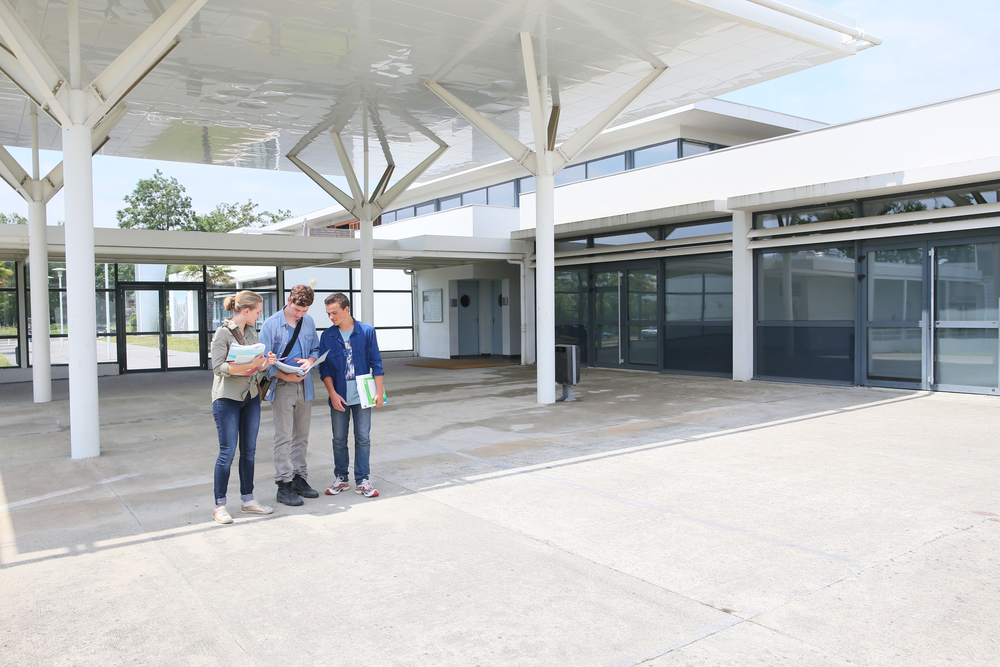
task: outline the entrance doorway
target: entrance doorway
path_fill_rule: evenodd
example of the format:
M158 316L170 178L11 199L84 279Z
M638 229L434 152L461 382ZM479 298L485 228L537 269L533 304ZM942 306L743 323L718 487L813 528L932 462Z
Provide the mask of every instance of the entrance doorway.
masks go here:
M480 355L480 348L479 281L457 281L458 299L458 314L459 356Z
M594 317L593 358L596 366L656 369L659 363L658 348L658 283L656 264L648 266L633 266L595 271L593 275Z
M119 327L118 354L120 372L159 371L179 369L206 369L205 290L203 283L151 282L118 282L116 300Z
M861 377L864 385L945 390L995 394L1000 386L1000 338L1000 243L988 240L897 242L893 244L866 244L861 255L859 278L862 284Z

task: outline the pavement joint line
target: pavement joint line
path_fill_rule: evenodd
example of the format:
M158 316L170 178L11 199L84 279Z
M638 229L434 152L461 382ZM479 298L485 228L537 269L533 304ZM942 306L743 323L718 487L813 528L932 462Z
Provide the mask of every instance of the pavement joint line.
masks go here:
M71 494L97 486L106 484L141 475L143 473L131 473L101 480L93 483L65 489L3 505L0 505L0 512L4 512L13 509L58 497Z
M757 534L749 530L706 519L702 519L677 510L661 507L565 480L552 477L533 471L525 471L521 474L527 474L540 479L619 502L677 517L689 521L739 534L762 541L794 549L808 554L846 563L861 565L860 561L844 556L833 554L789 541ZM498 462L441 447L402 436L397 436L404 440L497 467L510 469L514 469Z
M630 656L609 664L605 667L634 667L658 658L713 635L745 622L744 620L737 617L730 616L696 630L686 638L668 647L655 648L637 657Z

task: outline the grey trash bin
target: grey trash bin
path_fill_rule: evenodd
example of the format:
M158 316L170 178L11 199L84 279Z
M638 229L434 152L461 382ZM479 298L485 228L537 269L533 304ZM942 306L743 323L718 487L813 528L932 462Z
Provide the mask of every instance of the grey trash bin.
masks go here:
M555 375L556 382L562 384L562 396L556 401L575 401L569 388L579 383L580 377L580 348L576 345L566 345L560 344L555 346Z

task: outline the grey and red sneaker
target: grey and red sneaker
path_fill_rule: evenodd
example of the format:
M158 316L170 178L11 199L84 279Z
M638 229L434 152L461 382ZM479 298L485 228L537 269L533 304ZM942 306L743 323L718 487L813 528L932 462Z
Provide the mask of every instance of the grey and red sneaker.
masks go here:
M367 477L359 482L356 482L356 486L355 490L356 494L363 495L366 497L376 497L380 494L372 485Z
M336 495L350 488L350 486L347 480L343 478L337 478L333 484L325 490L325 495Z

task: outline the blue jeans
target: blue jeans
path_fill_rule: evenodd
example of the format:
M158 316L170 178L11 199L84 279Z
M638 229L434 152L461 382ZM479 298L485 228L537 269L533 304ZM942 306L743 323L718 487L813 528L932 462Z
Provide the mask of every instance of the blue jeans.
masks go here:
M240 484L241 500L246 501L253 500L254 461L256 442L260 419L260 395L252 398L248 395L243 401L227 399L218 399L213 402L213 412L219 436L220 450L215 467L215 493L216 505L225 505L231 467L238 443L240 451L238 469Z
M333 449L335 465L335 475L339 478L348 479L349 453L347 442L349 422L353 414L355 445L355 462L354 467L356 483L370 476L370 444L371 408L363 409L360 404L345 406L345 411L341 412L331 407L331 412L333 435Z

